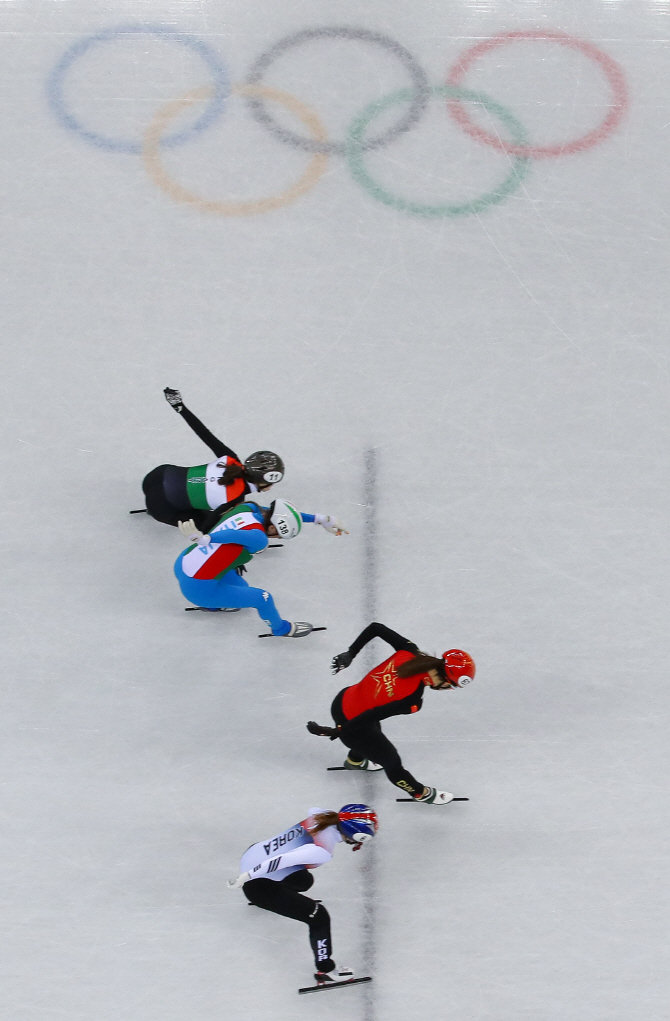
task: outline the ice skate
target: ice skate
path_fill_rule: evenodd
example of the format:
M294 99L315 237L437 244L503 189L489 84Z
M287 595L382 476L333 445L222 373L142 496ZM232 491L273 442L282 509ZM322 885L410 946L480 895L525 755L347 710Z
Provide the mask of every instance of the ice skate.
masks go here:
M352 968L348 967L337 967L329 972L316 971L313 976L317 982L325 984L344 980L354 978L354 972Z
M258 636L262 638L267 637L282 637L299 638L304 637L313 632L324 631L328 628L324 626L317 627L305 622L295 622L290 625L289 630L282 634L276 634L272 632Z
M318 971L314 973L316 984L313 986L300 988L298 993L304 993L327 990L372 981L371 976L355 976L352 968L335 968L332 972L326 973Z
M309 635L313 629L313 625L306 622L293 622L289 631L284 637L299 638Z
M415 799L420 802L432 804L438 804L442 805L450 802L454 799L454 795L449 792L439 791L432 787L428 789L428 794L427 794Z
M343 763L343 768L349 770L374 771L379 771L383 769L382 766L366 758L359 762L355 762L348 756Z

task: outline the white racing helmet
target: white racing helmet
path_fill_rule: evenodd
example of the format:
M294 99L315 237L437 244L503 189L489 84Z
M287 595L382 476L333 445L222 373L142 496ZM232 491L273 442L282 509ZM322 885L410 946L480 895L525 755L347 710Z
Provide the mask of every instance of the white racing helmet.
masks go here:
M271 510L270 521L275 526L279 538L284 539L291 539L298 535L302 527L302 519L299 511L290 503L284 500L278 499L274 501Z

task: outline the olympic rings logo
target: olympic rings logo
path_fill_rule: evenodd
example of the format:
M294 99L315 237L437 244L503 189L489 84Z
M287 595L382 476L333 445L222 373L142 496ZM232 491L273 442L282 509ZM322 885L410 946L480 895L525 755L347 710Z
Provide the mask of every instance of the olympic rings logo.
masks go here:
M332 156L343 157L353 177L373 199L399 211L422 217L452 217L475 214L501 201L518 188L529 170L532 161L585 151L608 137L620 123L629 105L625 78L621 65L595 45L556 30L533 30L502 33L471 46L448 71L444 85L431 85L425 71L409 51L390 36L360 27L331 26L303 29L282 39L256 59L244 81L234 86L218 54L205 42L162 25L139 23L110 28L76 42L63 55L49 75L47 88L50 105L60 123L93 145L111 151L139 154L150 178L170 198L205 213L223 216L253 216L289 205L314 186L323 175ZM210 73L208 83L162 105L145 130L141 140L110 137L91 129L70 111L65 100L66 83L73 66L88 52L126 36L148 35L172 42L202 60ZM608 111L599 125L574 140L552 145L532 145L523 125L513 113L481 91L473 91L464 83L469 71L490 53L517 41L544 41L574 52L590 60L609 89ZM162 150L183 144L221 118L230 95L243 97L253 118L281 143L310 156L305 171L293 185L276 195L247 201L205 199L176 181L164 166ZM390 144L418 124L431 100L442 100L452 121L477 142L507 155L506 177L496 186L472 201L457 203L422 203L395 194L374 179L366 163L366 154ZM351 123L344 140L331 140L318 114L296 96L266 83L266 77L279 57L297 48L322 39L353 40L373 46L395 59L408 79L408 86L369 103ZM288 111L304 129L304 133L285 128L272 112L277 106ZM471 115L472 108L485 111L499 128L494 134L481 127ZM202 110L186 129L172 127L188 111L196 112ZM374 126L382 120L387 126L376 130ZM395 116L389 126L387 111Z

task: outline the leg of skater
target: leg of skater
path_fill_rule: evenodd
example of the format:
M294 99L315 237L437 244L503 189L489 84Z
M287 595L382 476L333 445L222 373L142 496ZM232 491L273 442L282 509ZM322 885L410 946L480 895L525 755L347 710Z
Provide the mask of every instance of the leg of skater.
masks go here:
M311 871L304 869L300 869L286 877L283 882L286 887L294 890L299 893L303 893L310 889L314 884L314 877Z
M384 770L391 783L415 797L420 797L430 790L417 781L404 767L397 749L383 733L379 722L375 721L366 726L362 724L357 727L349 727L346 736L339 739L349 748L349 760L352 765L367 759L379 764Z
M165 491L165 479L167 471L171 466L167 465L161 465L149 472L143 480L142 485L148 514L156 520L176 527L184 512L170 502Z
M184 520L186 516L193 519L199 529L211 517L211 512L199 510L190 506L186 492L186 469L175 465L160 465L145 476L142 485L148 514L156 520L177 527L180 520Z
M281 617L275 605L271 594L266 590L250 586L245 579L230 571L221 581L222 597L233 601L225 604L234 607L252 607L256 609L260 617L270 628L274 635L281 636L288 634L291 629L291 623Z
M182 593L188 601L205 608L255 608L261 618L270 628L273 634L279 636L287 635L291 630L291 622L284 620L276 609L272 596L265 590L253 587L232 570L221 579L204 580L187 577L181 566L182 553L175 563L175 574L179 582Z
M295 889L296 881L293 877L301 873L293 873L280 883L262 878L248 881L242 888L249 901L255 905L278 914L304 922L309 926L309 938L314 956L316 972L326 974L334 970L336 966L332 958L332 946L330 916L322 904L304 896Z
M345 716L342 705L344 692L339 692L331 706L331 714L339 730L338 736L344 745L349 748L349 755L345 763L346 768L357 769L365 769L368 761L379 764L385 771L390 782L418 800L424 800L439 803L447 803L454 797L448 792L441 792L421 784L404 767L397 749L383 733L379 721L351 721ZM316 725L318 729L313 733L326 732L327 728L320 728Z
M453 795L449 792L422 785L404 767L397 749L382 732L379 722L375 721L369 724L350 728L350 732L339 738L350 749L348 758L345 762L346 768L367 768L361 763L371 760L381 766L392 783L418 801L433 804L447 804L453 800Z

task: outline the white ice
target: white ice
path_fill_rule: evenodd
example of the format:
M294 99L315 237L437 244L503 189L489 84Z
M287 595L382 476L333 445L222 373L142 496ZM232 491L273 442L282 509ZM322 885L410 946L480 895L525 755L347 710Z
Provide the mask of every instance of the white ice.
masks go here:
M2 411L4 675L1 706L2 906L1 1017L7 1021L284 1021L313 1017L381 1021L652 1021L668 1016L668 414L670 3L633 0L478 2L203 0L5 0L0 5L2 105ZM251 118L239 94L206 132L153 158L97 147L58 120L46 97L48 75L75 41L130 22L160 23L211 46L237 84L267 48L308 26L347 25L387 34L411 51L436 88L464 50L503 31L559 30L592 44L622 67L630 103L618 127L588 150L532 161L516 191L471 215L423 217L382 204L355 181L341 155L319 159L288 146ZM194 413L243 455L266 446L283 454L288 475L276 492L307 510L340 514L352 533L335 539L318 527L252 563L249 577L272 591L283 616L329 626L302 642L261 640L257 614L187 614L171 568L181 545L177 531L129 510L142 506L141 479L156 464L202 464L208 452L162 399L164 386L179 387ZM443 808L399 804L387 779L325 772L343 759L343 748L307 734L306 720L325 722L335 691L361 677L362 662L334 679L328 665L369 620L363 456L378 453L375 616L432 651L461 646L475 657L479 675L465 691L427 694L423 713L385 726L416 776L471 800ZM332 914L336 960L374 971L372 985L311 998L296 995L312 974L305 926L246 907L245 898L224 888L246 846L301 818L312 804L333 807L370 797L382 820L376 847L353 856L342 846L314 886ZM165 105L212 81L199 55L167 38L144 35L98 43L80 56L65 79L67 109L89 130L140 143ZM463 79L514 115L533 145L564 144L598 127L612 106L603 69L582 51L545 41L516 41L488 53ZM416 203L466 203L495 188L511 171L511 157L464 134L436 96L415 128L362 160L382 186ZM264 79L316 111L329 138L340 139L366 105L409 83L394 54L363 42L330 39L285 52ZM185 191L211 201L249 201L286 190L311 166L323 176L293 203L254 216L176 201ZM476 123L509 139L509 121L479 109ZM202 98L190 109L171 108L176 127L187 127L205 108ZM401 103L378 113L380 131L407 110ZM275 107L286 129L305 130L295 114ZM158 163L174 185L157 185Z

